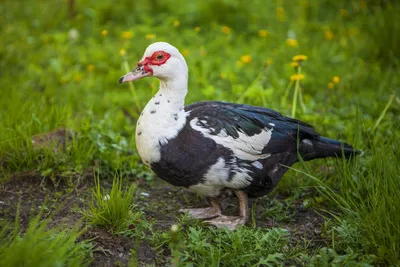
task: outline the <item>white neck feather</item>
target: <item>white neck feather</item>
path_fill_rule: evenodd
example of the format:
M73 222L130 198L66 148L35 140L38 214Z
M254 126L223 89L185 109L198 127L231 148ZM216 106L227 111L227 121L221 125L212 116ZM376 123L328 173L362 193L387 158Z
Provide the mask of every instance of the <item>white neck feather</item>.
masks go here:
M188 84L188 79L187 75L181 75L183 76L179 76L172 79L160 80L160 85L159 90L155 95L154 97L156 98L161 95L168 101L169 100L172 106L177 109L183 108L186 95L187 95L188 89L187 82Z
M177 136L178 132L185 125L187 113L184 110L184 102L188 90L187 86L188 78L186 71L185 75L181 75L168 79L160 79L160 89L147 104L138 120L136 130L136 143L137 149L143 161L147 165L159 161L161 156L160 151L160 145L164 145L171 139Z

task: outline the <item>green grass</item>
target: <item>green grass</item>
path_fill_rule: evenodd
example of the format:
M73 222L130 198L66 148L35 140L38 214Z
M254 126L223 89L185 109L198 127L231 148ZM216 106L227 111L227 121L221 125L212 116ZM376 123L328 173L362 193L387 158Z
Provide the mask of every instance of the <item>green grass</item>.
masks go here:
M29 221L29 225L26 230L22 233L19 226L19 214L17 214L14 225L2 225L0 232L0 266L88 266L90 263L92 247L91 243L87 241L77 242L77 240L81 234L76 226L71 226L71 229L62 229L62 227L48 227L49 220L42 220L42 213L40 213Z
M283 252L285 252L285 247L289 242L287 230L275 228L264 231L259 229L255 230L250 228L241 228L236 231L232 232L228 230L220 230L212 229L208 231L200 228L190 227L184 237L180 237L178 232L171 231L169 238L169 242L174 258L172 262L177 264L177 266L185 266L189 263L195 266L274 266L283 264L285 259ZM185 240L182 243L181 239Z
M378 141L372 145L370 152L375 156L367 159L355 159L350 163L344 163L339 171L335 182L339 188L346 188L339 193L333 192L331 188L323 187L324 194L328 197L342 210L343 214L338 219L340 227L351 225L356 233L345 236L339 240L338 247L349 247L358 248L362 251L376 255L382 259L386 259L390 262L396 262L400 248L399 238L400 234L400 215L397 210L400 210L400 203L395 199L400 199L400 193L399 178L400 166L395 163L400 161L400 154L392 148L400 146L400 141L396 138L389 138L384 141ZM378 179L382 177L385 179Z
M29 0L22 2L5 1L0 8L0 70L0 174L1 184L28 171L56 183L64 181L74 189L85 176L99 170L94 191L94 202L89 205L89 223L103 226L115 233L150 240L154 247L170 246L174 259L200 264L237 263L244 259L256 265L261 256L276 255L271 260L318 266L368 264L399 265L400 185L399 171L400 105L399 35L400 23L397 17L400 7L397 2L371 1L282 1L254 2L251 6L244 0L200 2L186 1L178 4L172 0L101 2L89 0L76 1L76 17L70 18L67 11L68 1L42 2ZM121 180L114 179L109 201L104 199L103 179L111 182L118 168L121 177L132 177L152 183L153 174L141 164L135 148L135 123L143 107L159 87L156 79L147 78L130 84L118 85L118 79L140 59L145 48L154 41L167 41L183 51L190 69L188 103L204 100L219 100L265 106L310 123L324 136L345 140L363 151L363 155L348 162L339 160L322 160L298 164L288 172L271 197L280 194L287 197L286 201L257 202L258 208L264 208L264 217L274 217L282 223L291 221L293 201L302 197L304 207L325 211L333 215L325 234L332 241L323 248L291 247L266 245L259 249L251 245L235 249L235 238L254 239L254 244L264 244L263 237L273 230L246 227L235 233L213 230L203 226L184 227L179 232L181 243L171 241L172 233L155 231L140 212L132 212L133 186L123 190ZM52 147L37 149L32 145L31 136L64 127L75 131L72 140L68 141L65 150L56 150ZM305 55L309 58L298 69L290 66L294 55ZM132 221L138 220L138 231L125 230ZM290 77L301 72L305 79L291 82ZM49 229L43 228L40 236Z
M136 189L136 185L132 184L126 189L122 189L123 183L122 178L115 175L112 184L112 188L108 191L103 188L100 184L99 176L96 174L94 188L92 189L93 193L93 199L89 206L85 215L89 221L90 224L108 229L109 231L118 232L128 229L128 224L134 216L134 206L133 202Z

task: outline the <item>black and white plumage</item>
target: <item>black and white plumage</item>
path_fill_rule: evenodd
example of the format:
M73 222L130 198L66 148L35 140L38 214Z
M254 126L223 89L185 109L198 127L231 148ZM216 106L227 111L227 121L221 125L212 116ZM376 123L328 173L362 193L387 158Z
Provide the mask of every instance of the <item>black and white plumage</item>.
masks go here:
M273 189L290 166L301 159L311 160L316 158L350 156L356 153L351 146L341 142L321 136L308 124L282 115L275 111L261 107L212 101L195 103L184 107L184 101L187 93L188 69L185 60L176 48L167 43L160 42L149 45L136 69L121 78L120 82L135 80L147 76L154 76L160 78L160 89L145 107L137 123L136 138L137 149L143 161L147 165L162 179L176 186L182 186L211 198L211 208L183 210L198 218L213 219L208 222L217 226L226 226L231 229L246 222L248 218L247 196L259 197L265 195ZM221 215L218 196L226 189L235 191L239 199L240 213L238 217Z

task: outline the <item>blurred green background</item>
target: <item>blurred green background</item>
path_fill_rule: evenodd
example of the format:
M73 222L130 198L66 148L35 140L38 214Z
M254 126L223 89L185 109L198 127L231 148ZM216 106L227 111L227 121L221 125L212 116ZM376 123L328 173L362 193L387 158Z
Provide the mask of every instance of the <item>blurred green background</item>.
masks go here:
M128 173L141 176L148 172L142 169L134 144L135 122L145 104L158 89L158 80L149 78L128 84L118 84L118 79L135 65L148 45L156 41L166 41L177 47L185 57L189 66L189 92L186 103L204 100L219 100L259 105L278 110L285 115L292 115L314 125L321 134L346 140L363 149L370 147L368 135L387 137L400 134L391 127L399 124L399 97L400 23L395 16L400 10L400 4L395 1L282 1L172 1L166 0L110 2L62 0L58 1L3 1L0 7L1 40L0 55L1 76L0 81L0 155L7 164L0 165L6 173L34 168L47 175L65 171L82 172L96 161L105 169L111 170L121 166ZM32 149L31 136L60 128L71 129L78 134L67 154L55 156L51 153L37 162L38 154ZM296 78L299 71L292 59L297 55L305 55L308 59L301 63L301 80L298 84L299 94L295 97Z

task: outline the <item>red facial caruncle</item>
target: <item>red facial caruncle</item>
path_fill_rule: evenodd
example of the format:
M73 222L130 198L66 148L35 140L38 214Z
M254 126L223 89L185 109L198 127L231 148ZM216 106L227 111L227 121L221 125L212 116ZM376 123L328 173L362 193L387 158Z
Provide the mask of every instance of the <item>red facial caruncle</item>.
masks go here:
M158 66L162 65L172 56L168 53L163 51L157 51L153 53L151 57L145 57L143 61L139 62L137 65L138 67L142 67L143 65L143 69L144 71L153 73L153 71L151 67L148 65L153 65Z

